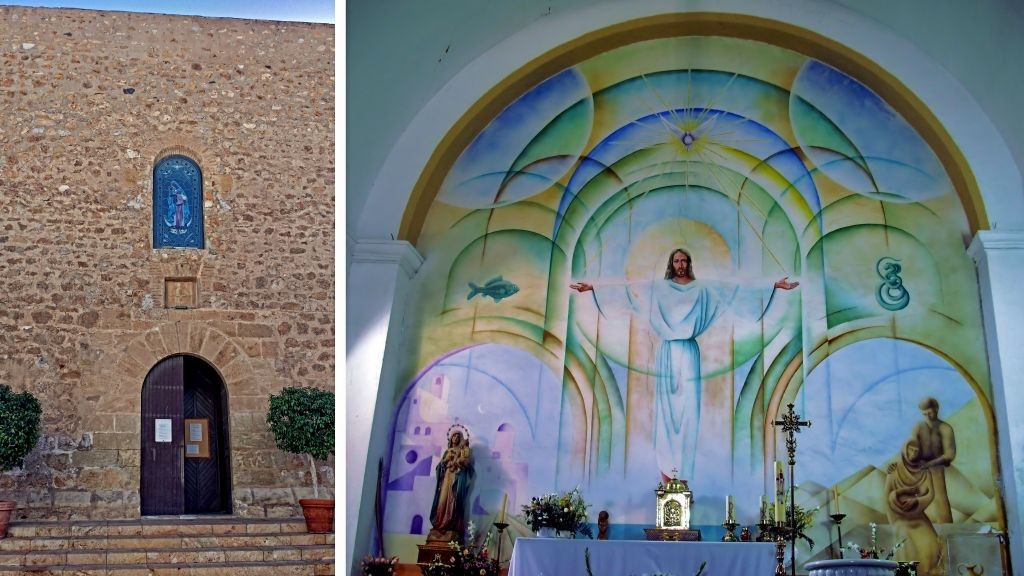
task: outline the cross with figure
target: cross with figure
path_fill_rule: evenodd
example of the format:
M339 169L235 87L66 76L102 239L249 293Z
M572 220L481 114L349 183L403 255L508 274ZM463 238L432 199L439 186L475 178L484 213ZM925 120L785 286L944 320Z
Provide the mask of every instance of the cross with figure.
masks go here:
M789 403L787 412L780 419L773 422L774 426L781 426L783 431L786 435L787 450L789 458L788 462L789 468L789 509L787 527L788 533L786 537L790 542L791 547L792 569L792 576L796 576L795 545L795 524L796 520L795 511L795 496L794 473L796 446L795 434L800 432L802 427L810 427L812 422L801 420L799 415L795 412L793 403ZM782 548L778 549L777 556L778 563L775 574L785 574L782 562ZM777 540L777 546L781 547L783 540Z
M796 443L795 434L800 432L802 427L810 427L812 422L801 420L799 415L794 412L794 403L788 405L788 411L783 415L781 420L774 421L774 426L781 426L783 431L787 435L786 442L789 459L788 463L791 467L795 465L795 461Z

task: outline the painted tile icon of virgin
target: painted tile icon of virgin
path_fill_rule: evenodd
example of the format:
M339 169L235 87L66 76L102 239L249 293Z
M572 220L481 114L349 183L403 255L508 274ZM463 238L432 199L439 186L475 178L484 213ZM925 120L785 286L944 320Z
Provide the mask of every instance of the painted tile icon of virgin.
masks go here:
M184 189L176 181L171 180L169 184L166 199L165 223L170 228L172 233L179 234L185 233L191 221L191 217L188 199Z

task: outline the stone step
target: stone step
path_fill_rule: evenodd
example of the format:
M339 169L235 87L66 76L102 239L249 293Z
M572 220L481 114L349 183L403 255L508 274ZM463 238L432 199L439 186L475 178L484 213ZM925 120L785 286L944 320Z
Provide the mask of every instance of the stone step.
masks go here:
M50 567L70 565L99 567L124 564L200 564L234 562L290 561L319 561L332 556L334 549L333 545L323 545L264 547L224 547L181 550L124 549L114 550L55 550L20 552L14 551L0 552L0 569L12 569L19 566Z
M335 575L333 558L326 558L318 562L294 561L265 561L257 563L237 562L229 562L213 564L162 563L140 564L129 564L99 567L95 565L70 565L46 568L25 566L16 568L0 567L0 576L113 576L331 576Z
M159 536L114 536L22 537L8 538L0 540L0 552L14 551L18 552L74 550L162 549L186 549L220 547L265 547L298 546L334 543L333 534L311 534L304 532L274 534L220 535L213 534L180 536L165 535Z
M11 524L8 538L0 539L0 576L19 575L102 576L228 576L316 576L334 574L333 562L334 534L308 534L302 518L254 519L221 517L169 517L98 521L22 521Z
M16 521L11 523L8 532L9 537L88 536L116 536L222 534L256 534L305 531L305 521L301 518L247 518L212 516L200 516L191 518L173 517L162 517L127 520L83 521Z

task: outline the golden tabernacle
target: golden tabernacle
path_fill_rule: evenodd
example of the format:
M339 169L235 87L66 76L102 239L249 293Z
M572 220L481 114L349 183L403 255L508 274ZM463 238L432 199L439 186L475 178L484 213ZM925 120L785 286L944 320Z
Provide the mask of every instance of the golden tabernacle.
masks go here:
M647 540L696 541L701 539L700 530L690 530L690 513L693 500L693 496L686 481L678 479L673 470L673 477L665 484L660 482L655 490L656 498L656 527L644 529Z

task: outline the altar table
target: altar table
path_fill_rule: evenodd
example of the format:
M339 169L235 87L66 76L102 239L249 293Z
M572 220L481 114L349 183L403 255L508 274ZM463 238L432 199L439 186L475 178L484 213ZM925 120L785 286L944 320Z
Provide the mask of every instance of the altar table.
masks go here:
M508 576L586 576L585 549L589 548L591 565L594 576L629 576L646 574L667 573L676 576L694 576L702 561L708 561L703 576L773 576L776 564L774 544L757 542L668 542L625 540L600 541L587 539L529 538L520 537L516 539L509 565Z

